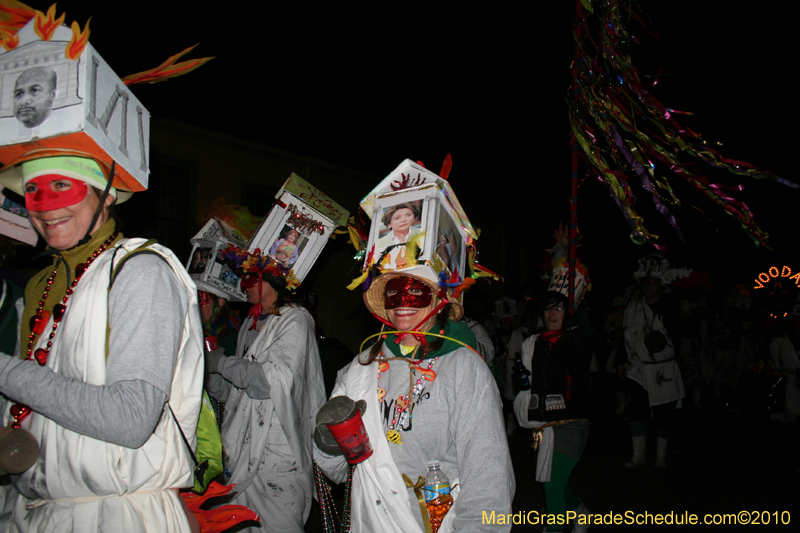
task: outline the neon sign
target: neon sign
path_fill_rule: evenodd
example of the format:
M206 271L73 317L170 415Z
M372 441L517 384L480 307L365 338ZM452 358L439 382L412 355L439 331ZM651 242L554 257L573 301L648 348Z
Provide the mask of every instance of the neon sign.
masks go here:
M779 278L788 278L794 281L796 286L800 287L800 271L796 274L792 275L792 271L790 267L784 265L780 270L777 266L772 266L765 272L761 272L754 281L757 284L752 288L757 289L764 288L771 280Z

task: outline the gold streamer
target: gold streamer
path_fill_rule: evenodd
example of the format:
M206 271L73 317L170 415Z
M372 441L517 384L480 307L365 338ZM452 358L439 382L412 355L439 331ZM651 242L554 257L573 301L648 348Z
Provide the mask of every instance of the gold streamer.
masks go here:
M412 483L411 479L404 473L402 475L407 488L413 488L419 503L426 533L433 533L428 512L426 503L421 491L422 487L424 486L425 480L422 476L419 476L416 484Z

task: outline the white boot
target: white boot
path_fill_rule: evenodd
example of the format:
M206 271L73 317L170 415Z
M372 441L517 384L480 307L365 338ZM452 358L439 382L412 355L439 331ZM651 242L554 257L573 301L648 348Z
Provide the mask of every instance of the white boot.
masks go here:
M632 438L633 454L631 459L624 463L624 467L633 469L638 468L644 465L645 461L646 435L639 436L633 436Z
M576 516L573 522L573 526L572 533L587 533L590 526L589 519L588 521L589 514L589 510L581 500L579 507L575 510ZM581 523L580 516L584 516L583 523Z
M657 456L655 464L655 468L666 468L666 457L668 445L668 438L657 437Z

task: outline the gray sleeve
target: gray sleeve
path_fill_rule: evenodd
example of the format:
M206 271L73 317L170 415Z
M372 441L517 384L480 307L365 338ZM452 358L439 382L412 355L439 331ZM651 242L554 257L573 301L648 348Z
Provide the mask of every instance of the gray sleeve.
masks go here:
M116 279L109 297L110 342L105 385L92 385L60 375L45 367L40 367L33 362L10 358L0 360L0 389L9 397L27 404L35 411L69 429L97 439L132 448L142 446L151 435L161 416L169 391L183 328L183 319L188 311L188 300L182 286L165 260L153 254L141 254L129 260Z
M317 446L315 441L312 452L314 460L326 476L335 483L341 483L346 480L348 471L348 465L343 455L332 456L324 452ZM330 396L331 398L342 395L346 395L345 383L347 374L350 366L348 365L338 371L336 380Z
M109 386L95 386L65 377L35 363L4 355L0 364L0 388L8 396L24 403L34 410L68 429L93 438L131 448L141 447L152 433L160 417L167 395L143 381L122 381Z
M262 364L254 361L250 362L238 357L224 357L220 359L217 369L218 373L234 386L245 391L250 398L257 399L270 399L270 385L266 378Z
M455 428L454 435L460 475L461 492L454 505L456 510L455 530L461 532L486 531L486 525L482 523L482 513L494 510L501 514L512 513L512 502L515 490L515 479L504 425L501 400L495 383L486 365L478 360L478 364L459 366L457 370L455 408L452 414L451 427Z
M211 397L221 402L227 402L231 387L231 383L219 374L215 373L206 375L206 380L204 385L206 390Z

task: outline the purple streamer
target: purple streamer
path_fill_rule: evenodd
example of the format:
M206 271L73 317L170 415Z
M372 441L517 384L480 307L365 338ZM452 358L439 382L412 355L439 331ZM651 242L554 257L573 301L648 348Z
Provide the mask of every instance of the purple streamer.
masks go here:
M665 205L660 200L654 186L642 165L635 159L633 155L616 129L612 125L608 125L616 144L630 165L634 168L642 183L644 189L651 193L652 198L656 208L677 232L680 240L685 242L681 231L675 218Z

